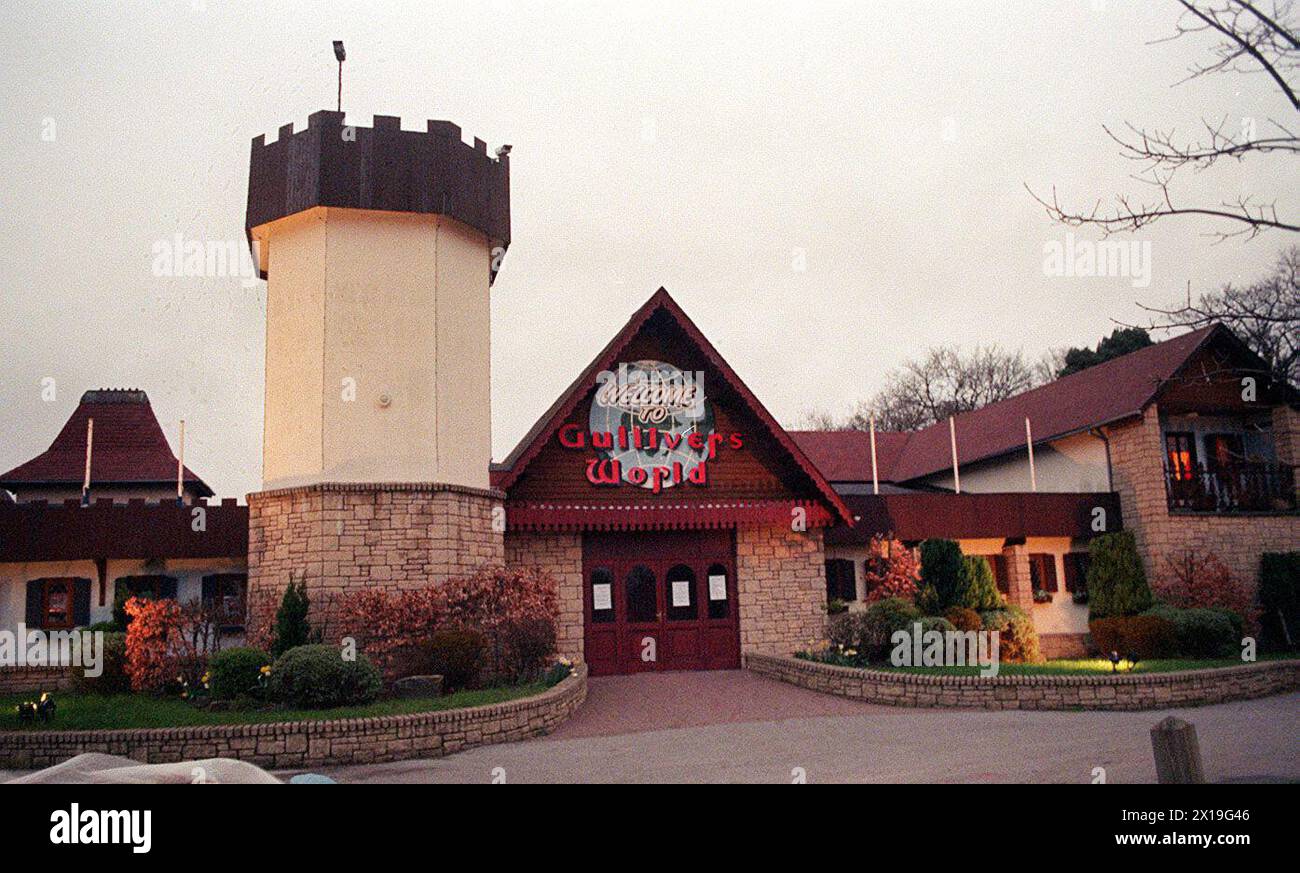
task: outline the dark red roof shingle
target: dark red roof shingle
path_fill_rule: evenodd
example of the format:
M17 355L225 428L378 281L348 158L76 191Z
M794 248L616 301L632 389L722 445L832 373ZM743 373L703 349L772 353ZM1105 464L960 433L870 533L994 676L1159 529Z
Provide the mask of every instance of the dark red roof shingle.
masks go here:
M82 484L85 467L87 420L94 419L91 475L92 488L97 483L153 484L176 481L178 459L172 451L144 391L130 390L86 391L78 406L45 452L0 476L0 487L42 484ZM213 493L204 481L186 467L183 478L204 497Z
M1019 450L1025 445L1025 417L1030 418L1035 443L1055 439L1137 415L1154 399L1158 391L1216 331L1228 332L1219 324L1192 331L1059 379L1007 399L954 417L959 463L967 464ZM950 469L952 460L948 421L944 421L912 433L877 432L877 458L880 481L905 482ZM871 480L869 437L864 431L827 432L802 431L790 434L829 480L866 482Z

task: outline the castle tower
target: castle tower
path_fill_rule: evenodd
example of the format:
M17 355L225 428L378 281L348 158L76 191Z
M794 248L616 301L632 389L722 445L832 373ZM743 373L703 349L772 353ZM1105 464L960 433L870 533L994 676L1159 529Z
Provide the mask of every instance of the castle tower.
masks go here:
M362 586L416 586L503 560L499 494L490 489L490 286L510 238L508 156L490 157L482 140L464 144L456 124L431 120L424 132L403 131L397 117L375 116L372 129L344 125L341 112L315 112L304 131L285 124L271 145L260 135L252 142L246 226L253 255L267 284L263 464L263 491L250 495L249 613L253 628L264 631L290 579L306 580L315 619L333 633L344 592Z

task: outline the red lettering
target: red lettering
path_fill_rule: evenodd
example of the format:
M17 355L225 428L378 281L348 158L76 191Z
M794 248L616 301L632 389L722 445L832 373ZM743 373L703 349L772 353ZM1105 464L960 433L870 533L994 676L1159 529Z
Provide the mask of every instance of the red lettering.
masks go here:
M585 433L575 424L570 423L562 426L558 433L558 438L562 446L569 448L585 448Z
M617 460L603 460L595 458L587 460L587 478L594 485L617 485L621 479L621 463Z

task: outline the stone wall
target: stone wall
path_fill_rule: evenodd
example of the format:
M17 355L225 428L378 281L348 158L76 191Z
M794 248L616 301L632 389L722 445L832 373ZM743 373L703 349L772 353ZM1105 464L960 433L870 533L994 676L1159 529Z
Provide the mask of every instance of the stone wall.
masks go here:
M64 691L72 688L74 683L69 671L62 667L0 667L0 694L31 694L35 698L42 692ZM0 717L12 717L12 712L6 713L0 712Z
M238 759L269 769L292 769L440 757L477 746L516 741L546 734L570 716L586 699L586 668L579 664L574 675L535 697L485 706L417 714L352 719L129 730L81 731L29 730L0 732L0 767L22 769L48 767L85 752L100 752L125 756L141 762L154 763L221 757Z
M810 641L825 639L827 619L823 536L821 530L800 532L781 527L741 527L736 530L736 552L741 651L785 655L809 646Z
M1088 634L1062 633L1039 634L1039 650L1045 660L1062 659L1074 659L1083 658L1088 655L1091 639Z
M505 556L507 565L516 568L534 568L548 573L556 579L559 591L559 619L557 623L557 647L559 654L581 662L584 654L584 606L582 537L580 533L511 531L505 536Z
M744 667L756 673L809 689L875 703L903 706L1054 710L1144 710L1203 705L1289 692L1300 688L1300 660L1262 662L1238 667L1167 673L1106 676L943 676L868 670L827 665L786 657L746 654Z
M502 493L433 483L364 484L326 484L249 494L248 625L251 639L261 639L269 630L289 580L305 580L310 599L312 624L324 628L327 640L337 637L344 594L364 587L413 588L471 573L482 566L504 564Z
M1134 533L1149 581L1155 583L1166 569L1168 560L1178 558L1189 551L1200 556L1213 552L1253 591L1257 585L1260 557L1264 552L1294 550L1300 542L1300 514L1245 513L1237 515L1170 512L1167 502L1158 406L1149 406L1139 421L1106 430L1110 442L1114 486L1120 497L1125 528ZM1290 411L1274 415L1275 427L1286 427L1286 431L1274 431L1280 460L1288 461L1297 438L1289 429L1296 426L1298 417Z

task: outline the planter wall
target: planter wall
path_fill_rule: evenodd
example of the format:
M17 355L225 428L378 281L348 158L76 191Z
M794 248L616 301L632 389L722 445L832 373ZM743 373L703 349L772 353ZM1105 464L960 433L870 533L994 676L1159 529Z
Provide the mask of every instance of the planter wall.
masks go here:
M1265 696L1300 689L1300 660L1262 662L1235 667L1166 673L1105 676L943 676L867 670L823 664L787 657L747 653L744 660L747 670L809 689L870 702L902 706L1056 710L1145 710L1203 705Z
M284 769L370 763L416 758L434 758L482 745L515 741L546 734L565 720L584 702L587 688L586 666L579 664L574 675L534 697L477 707L416 714L321 721L93 731L24 730L0 732L0 767L20 769L47 767L84 752L104 752L152 763L219 757L239 759L269 769Z

